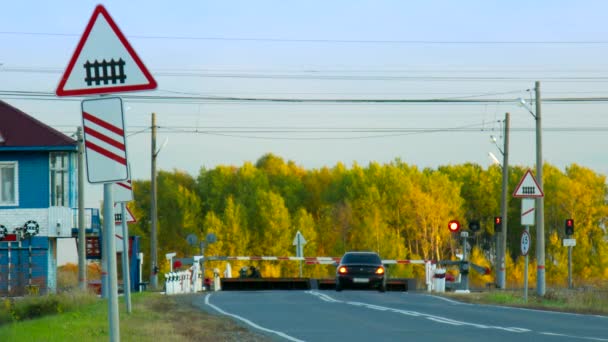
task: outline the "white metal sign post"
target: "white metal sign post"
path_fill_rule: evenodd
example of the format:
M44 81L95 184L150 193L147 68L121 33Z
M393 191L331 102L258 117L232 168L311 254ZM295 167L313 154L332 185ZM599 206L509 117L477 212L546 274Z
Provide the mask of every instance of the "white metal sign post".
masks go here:
M568 239L563 239L563 245L564 247L568 247L568 288L572 289L573 288L572 277L572 248L577 245L576 244L576 239L572 238L566 238Z
M56 89L56 96L71 96L104 94L131 91L155 89L158 85L107 11L102 5L98 5L95 9ZM101 252L106 256L107 263L102 272L108 274L108 285L109 333L110 341L120 341L119 324L116 255L114 225L111 219L114 215L113 204L113 183L128 180L127 155L122 103L121 98L105 98L82 101L82 110L89 183L104 183L104 245Z
M104 189L104 243L102 253L106 255L106 264L101 266L106 275L106 293L108 297L108 301L110 328L110 341L119 341L118 289L115 238L115 228L111 221L114 216L112 182L126 180L128 176L127 159L127 153L122 102L121 98L101 98L82 101L82 111L88 180L92 183L104 183Z
M544 194L530 170L527 170L513 192L513 197L518 198L522 198L521 207L521 224L525 226L525 230L522 232L521 241L521 253L525 256L524 279L524 301L527 302L528 292L528 270L529 258L528 254L531 243L531 237L529 233L529 226L535 224L535 198L544 197Z
M122 262L123 284L123 292L124 294L127 312L129 315L132 311L131 299L130 268L129 243L129 232L127 223L136 222L133 216L126 206L127 202L131 201L133 197L132 190L131 179L113 184L114 197L116 204L120 203L121 207L120 222L122 227L121 231L122 235ZM115 213L115 223L117 216Z
M524 231L522 232L521 239L521 253L525 256L524 279L524 302L527 302L528 292L528 268L529 258L528 254L531 244L531 237L529 233L529 226L526 226Z
M303 257L303 245L307 242L304 238L300 231L297 231L297 233L293 241L293 245L296 246L296 256L299 257ZM301 278L303 273L302 270L302 260L300 260L299 263L299 277Z

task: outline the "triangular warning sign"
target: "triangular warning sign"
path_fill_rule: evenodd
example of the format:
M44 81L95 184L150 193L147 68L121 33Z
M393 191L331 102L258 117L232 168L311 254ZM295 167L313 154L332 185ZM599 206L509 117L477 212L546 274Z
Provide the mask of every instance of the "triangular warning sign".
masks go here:
M61 79L56 91L57 96L89 95L154 89L158 86L156 82L107 11L102 5L98 5L95 9L91 18Z
M122 210L120 204L121 203L115 203L114 208L115 224L117 225L122 224ZM128 207L129 206L125 206L126 215L126 219L128 224L135 223L137 222L132 213Z
M544 193L529 169L526 172L515 189L514 194L513 192L513 197L520 198L533 198L544 197Z

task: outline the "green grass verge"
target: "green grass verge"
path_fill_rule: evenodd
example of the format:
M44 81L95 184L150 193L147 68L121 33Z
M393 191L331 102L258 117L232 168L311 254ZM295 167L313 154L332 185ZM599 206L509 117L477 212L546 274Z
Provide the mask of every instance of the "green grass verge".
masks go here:
M536 309L560 311L587 314L591 314L608 315L608 290L604 289L577 289L573 290L563 289L548 289L544 296L539 296L533 291L528 291L528 300L524 302L523 291L505 291L497 290L482 292L476 292L468 294L460 294L446 293L447 296L467 302L475 303L492 304L521 307Z
M246 329L225 318L207 314L189 305L190 299L180 296L170 297L157 293L147 292L132 294L132 313L127 315L122 296L119 303L120 329L121 341L231 341L268 341L265 337L251 333ZM76 341L80 342L99 341L107 341L109 337L108 306L107 300L100 300L95 296L89 296L93 300L86 303L84 301L60 313L49 314L38 318L0 324L0 341L34 341L38 342L53 341ZM49 300L40 296L28 300L44 302ZM7 310L0 308L0 313Z

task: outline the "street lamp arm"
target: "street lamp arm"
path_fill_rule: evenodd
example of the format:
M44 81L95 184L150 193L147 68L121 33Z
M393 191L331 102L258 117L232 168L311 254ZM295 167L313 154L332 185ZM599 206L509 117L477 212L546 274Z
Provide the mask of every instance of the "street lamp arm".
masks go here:
M154 156L155 157L157 157L160 152L164 146L168 143L168 137L165 138L165 139L158 149L155 151Z
M536 120L537 118L537 116L536 115L528 105L525 100L526 99L520 98L517 101L517 102L519 106L525 108Z

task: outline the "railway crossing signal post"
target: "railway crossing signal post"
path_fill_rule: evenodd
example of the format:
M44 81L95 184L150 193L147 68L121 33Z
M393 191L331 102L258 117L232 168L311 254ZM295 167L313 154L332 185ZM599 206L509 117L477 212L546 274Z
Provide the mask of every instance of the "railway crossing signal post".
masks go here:
M535 224L535 218L536 211L535 204L535 200L544 197L544 193L529 169L528 169L514 190L513 197L518 198L522 198L521 205L521 224L526 227L521 236L521 252L525 257L524 282L524 301L527 302L528 288L528 253L531 243L531 237L529 233L529 226ZM540 265L538 258L544 258L544 252L543 255L537 255L537 261ZM537 292L543 290L537 284ZM537 241L537 245L541 242Z
M157 87L156 82L103 5L97 5L59 82L56 92L56 96L74 96L108 94L128 91L151 90ZM102 253L107 256L103 269L108 275L108 311L110 341L120 341L119 328L117 274L114 218L113 183L128 180L128 162L122 99L113 97L82 100L82 114L88 181L92 183L104 184L104 224L103 231L106 246Z

